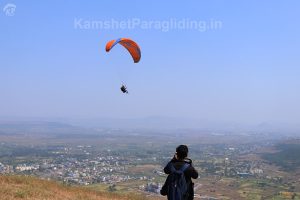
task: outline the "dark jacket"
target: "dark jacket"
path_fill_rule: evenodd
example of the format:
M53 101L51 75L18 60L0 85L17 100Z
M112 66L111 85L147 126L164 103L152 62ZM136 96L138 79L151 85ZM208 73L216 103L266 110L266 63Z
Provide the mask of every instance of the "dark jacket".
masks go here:
M184 173L186 181L187 181L189 188L188 190L190 195L189 196L188 200L192 200L194 196L194 194L193 183L191 179L197 179L198 177L198 173L192 165L192 160L187 158L183 160L177 160L174 156L173 159L165 166L164 171L166 174L170 174L171 172L171 165L173 165L174 166L176 170L178 170L186 163L190 164L190 166L186 169Z

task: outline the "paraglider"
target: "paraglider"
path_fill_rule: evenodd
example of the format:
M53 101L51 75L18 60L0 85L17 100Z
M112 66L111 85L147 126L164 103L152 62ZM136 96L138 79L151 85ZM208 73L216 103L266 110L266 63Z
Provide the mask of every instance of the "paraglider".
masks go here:
M106 45L106 52L109 52L115 45L119 44L126 48L127 50L130 54L134 62L134 63L138 63L140 61L141 57L141 51L137 43L132 40L128 38L120 38L118 39L109 41ZM120 88L122 92L128 94L128 91L125 85L123 83L122 86Z
M132 40L128 38L120 38L116 40L112 40L110 41L106 44L106 52L109 52L115 45L120 44L128 50L128 51L131 55L134 61L134 63L138 63L140 61L141 55L141 51L137 43Z

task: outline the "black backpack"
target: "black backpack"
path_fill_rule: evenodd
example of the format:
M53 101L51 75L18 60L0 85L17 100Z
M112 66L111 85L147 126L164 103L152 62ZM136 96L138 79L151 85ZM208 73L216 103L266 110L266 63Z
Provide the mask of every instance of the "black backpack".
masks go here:
M187 199L188 195L188 189L189 191L188 185L185 178L184 172L190 165L186 163L178 170L176 170L172 163L170 166L171 168L171 174L169 174L167 178L163 187L162 186L161 194L163 195L167 195L168 199L169 200L183 200Z

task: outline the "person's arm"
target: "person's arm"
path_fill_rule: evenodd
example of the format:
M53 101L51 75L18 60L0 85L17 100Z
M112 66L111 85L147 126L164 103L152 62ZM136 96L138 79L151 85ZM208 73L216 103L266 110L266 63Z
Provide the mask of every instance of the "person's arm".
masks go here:
M193 179L197 179L199 175L198 174L197 170L191 165L191 170L190 174Z
M171 162L171 161L165 166L164 171L166 174L170 174L171 172L171 167L170 169Z
M171 166L169 166L173 163L171 162L176 160L176 153L170 162L169 160L169 163L165 166L164 171L166 174L171 174Z
M190 177L194 179L197 179L199 175L198 174L197 170L193 167L192 160L187 158L186 163L187 161L190 165L190 168L188 169Z

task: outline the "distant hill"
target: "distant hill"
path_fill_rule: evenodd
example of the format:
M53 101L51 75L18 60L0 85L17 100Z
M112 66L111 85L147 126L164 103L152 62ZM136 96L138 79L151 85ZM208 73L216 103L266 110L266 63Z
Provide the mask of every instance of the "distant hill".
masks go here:
M1 122L0 120L0 135L11 135L13 134L18 135L22 134L41 135L67 135L86 134L97 134L93 130L63 123L54 122L34 121L25 121Z
M23 199L24 200L140 200L147 199L146 197L133 194L128 195L127 193L123 195L119 194L101 192L93 190L89 188L76 186L68 186L52 181L42 180L37 178L25 176L8 176L0 175L0 199L3 200Z

